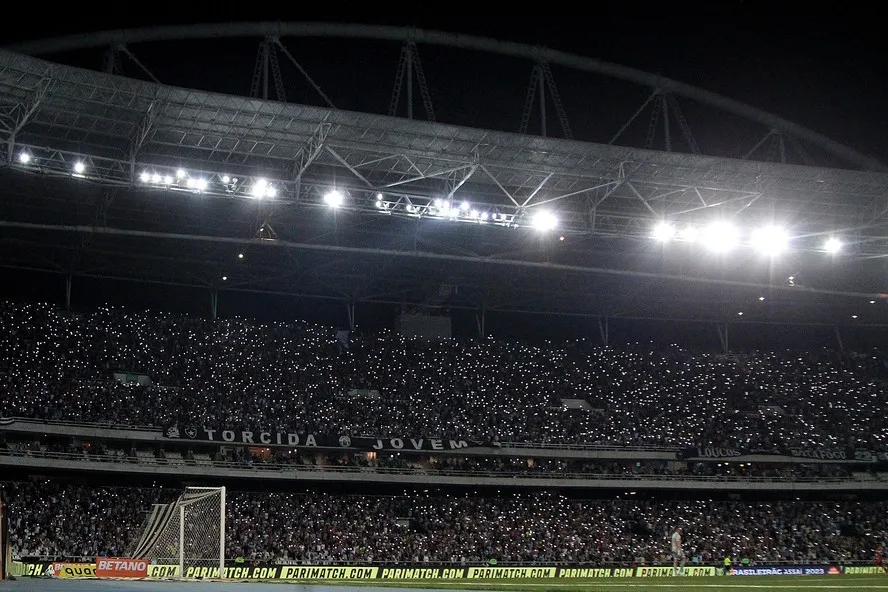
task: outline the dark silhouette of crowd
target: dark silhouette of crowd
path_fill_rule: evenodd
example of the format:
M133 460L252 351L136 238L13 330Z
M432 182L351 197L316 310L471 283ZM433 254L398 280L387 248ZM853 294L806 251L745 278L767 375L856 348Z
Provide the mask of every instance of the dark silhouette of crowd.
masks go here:
M540 346L487 339L464 342L451 339L431 342L389 334L341 340L334 329L299 322L265 325L239 320L215 320L106 308L84 315L61 312L44 305L0 303L0 416L158 426L175 424L302 430L316 433L399 437L418 435L495 442L567 443L670 446L726 445L765 448L830 445L884 450L888 441L888 417L879 411L888 403L886 358L874 353L850 355L827 350L802 354L790 352L722 355L670 349L596 347L584 341ZM152 385L125 385L110 379L114 371L148 375ZM566 408L564 399L584 400L585 409ZM349 394L371 390L377 395L370 401Z
M676 525L684 528L685 552L696 561L711 564L727 555L748 557L757 563L780 562L810 563L869 560L888 537L888 505L884 502L765 502L651 501L630 499L577 501L546 493L503 496L498 498L412 495L399 496L331 495L319 493L227 492L227 556L265 562L317 564L333 562L402 563L485 563L492 559L505 563L622 563L661 564L669 560L669 536ZM2 484L9 506L11 543L16 557L90 558L105 555L120 556L137 537L150 504L174 501L179 490L84 486L43 481Z

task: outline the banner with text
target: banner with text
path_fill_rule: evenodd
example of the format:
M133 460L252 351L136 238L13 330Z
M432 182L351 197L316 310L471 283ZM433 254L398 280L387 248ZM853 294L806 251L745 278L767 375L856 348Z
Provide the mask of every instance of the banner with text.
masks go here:
M786 457L787 461L799 459L809 459L819 461L852 462L864 462L871 463L888 462L888 453L854 448L833 448L827 447L805 448L769 449L756 449L726 446L708 446L704 447L690 448L679 451L676 456L682 460L726 460L754 455L761 456Z
M525 566L431 567L427 565L377 566L343 565L314 566L310 565L253 565L228 562L221 579L241 581L308 580L476 580L636 578L671 577L676 574L673 566L634 566L612 567L564 566ZM883 568L871 566L799 565L733 567L726 575L721 567L709 566L687 566L683 575L693 577L728 576L766 576L869 574L883 573ZM14 575L41 577L59 577L67 579L92 578L100 577L97 564L80 564L24 561L13 563ZM164 579L180 577L179 566L153 564L147 566L146 574L148 579ZM219 567L186 567L184 577L191 579L220 579Z
M737 567L729 570L729 575L734 576L775 576L828 575L839 575L843 573L842 567L834 565L784 565L780 566L746 567Z
M377 438L367 437L333 436L320 434L276 431L259 429L249 430L215 429L189 426L182 428L175 425L164 427L163 436L168 439L201 442L216 442L222 444L241 444L259 446L275 446L319 448L337 448L384 451L450 451L482 446L479 442L469 441L461 439L447 439L420 437Z

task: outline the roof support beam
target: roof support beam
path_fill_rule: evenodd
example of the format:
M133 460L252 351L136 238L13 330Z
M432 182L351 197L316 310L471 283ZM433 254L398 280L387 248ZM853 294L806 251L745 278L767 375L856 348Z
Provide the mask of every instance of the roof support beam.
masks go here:
M6 113L0 113L0 129L6 133L7 157L7 162L12 164L14 156L16 136L32 118L39 108L52 78L48 74L37 84L24 102L17 104Z
M347 254L360 254L384 257L400 257L489 266L511 267L566 272L588 275L599 275L633 277L664 281L761 289L776 292L787 292L837 296L862 299L873 299L882 298L882 294L812 288L807 286L772 285L736 280L677 275L624 269L606 268L479 256L445 254L425 251L354 247L337 245L279 240L268 241L258 240L246 241L242 238L146 231L96 226L28 223L0 220L0 228L7 228L58 233L74 233L149 239L158 241L170 240L239 245L249 244L263 247Z
M681 96L716 108L808 142L866 170L885 171L886 166L874 158L864 155L821 134L767 112L710 91L637 69L559 51L489 38L401 27L363 25L357 24L254 22L155 27L140 29L129 29L74 35L14 44L5 49L32 55L44 55L91 47L189 39L256 37L325 37L380 40L444 46L493 53L595 73Z

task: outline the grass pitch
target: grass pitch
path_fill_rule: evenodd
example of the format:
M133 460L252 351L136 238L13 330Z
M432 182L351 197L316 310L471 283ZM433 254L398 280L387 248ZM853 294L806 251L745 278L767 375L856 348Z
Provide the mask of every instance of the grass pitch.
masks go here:
M876 590L888 591L888 575L875 575L835 576L779 576L683 578L679 577L661 578L634 578L549 580L419 580L370 580L359 582L342 583L344 587L353 586L406 589L508 592L655 592L659 591L690 592L716 592L720 590L732 592L773 590L777 592ZM336 584L326 580L327 587Z

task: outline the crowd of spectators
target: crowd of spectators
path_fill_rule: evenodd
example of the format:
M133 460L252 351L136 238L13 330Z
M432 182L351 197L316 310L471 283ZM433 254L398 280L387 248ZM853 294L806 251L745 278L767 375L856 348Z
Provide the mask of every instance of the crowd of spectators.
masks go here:
M470 563L561 562L590 564L627 563L661 564L669 561L669 536L677 525L684 529L685 553L704 563L719 562L723 556L748 557L757 563L780 562L806 563L871 560L875 549L888 541L888 502L764 502L658 501L628 499L576 501L548 493L496 497L412 495L379 497L314 493L227 492L227 555L256 561L312 564L334 562ZM9 502L11 543L16 557L72 557L120 556L139 535L145 515L153 503L174 501L178 490L85 486L42 481L2 484Z
M339 340L335 329L298 322L264 325L238 320L212 320L105 308L86 315L64 313L43 305L0 303L0 415L138 425L196 425L297 430L323 434L383 437L437 436L491 442L573 443L686 447L708 445L759 448L854 445L884 451L888 442L888 399L886 358L876 353L849 355L830 351L728 355L689 352L676 347L661 352L645 346L625 348L597 347L584 341L538 346L487 339L464 342L451 339L431 342L389 334ZM122 385L109 379L113 371L146 374L153 383L149 386ZM379 394L370 401L347 394L353 389L373 390ZM563 399L585 400L587 409L566 409Z

